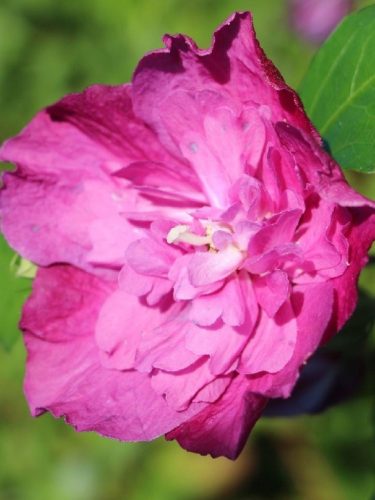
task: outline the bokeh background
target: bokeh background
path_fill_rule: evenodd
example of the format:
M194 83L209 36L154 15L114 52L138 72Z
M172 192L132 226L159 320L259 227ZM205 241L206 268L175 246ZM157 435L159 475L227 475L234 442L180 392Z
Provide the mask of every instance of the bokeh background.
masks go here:
M370 376L375 346L374 327L368 319L375 308L375 265L369 266L361 278L361 284L367 295L363 306L337 343L328 348L336 361L344 360L339 372L350 381L357 381L351 398L317 415L288 418L265 418L257 425L244 452L236 462L189 454L176 445L160 439L152 443L125 444L105 439L90 433L80 434L48 415L35 420L30 417L22 392L25 353L17 327L21 305L31 286L31 280L14 277L14 254L0 238L0 336L3 344L0 348L0 500L224 500L261 500L265 499L290 500L362 500L374 498L374 403L370 396L375 386ZM316 49L295 35L290 27L286 1L280 0L153 0L0 0L0 140L18 132L37 110L53 102L66 93L79 91L95 82L115 84L129 80L137 62L144 52L161 46L161 34L180 32L189 34L203 47L209 46L212 30L234 10L253 10L258 37L266 51L292 86L297 88ZM350 182L368 196L375 198L375 177L350 174ZM359 1L357 8L374 2Z

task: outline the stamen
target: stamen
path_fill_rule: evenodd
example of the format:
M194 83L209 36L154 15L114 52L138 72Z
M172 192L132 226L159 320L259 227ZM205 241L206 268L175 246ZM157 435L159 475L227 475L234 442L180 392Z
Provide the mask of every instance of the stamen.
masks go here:
M223 239L223 233L227 233L231 236L233 231L228 227L220 224L216 224L211 222L205 224L205 235L199 235L190 231L188 225L175 225L168 233L166 239L168 244L171 244L181 242L194 246L202 246L207 245L209 251L218 251L221 246L228 246L221 244ZM219 246L215 245L214 239L218 239L220 242ZM229 239L226 243L229 244ZM214 238L216 234L217 238Z
M209 235L205 236L198 235L190 232L188 226L184 225L177 225L169 231L166 239L169 244L180 242L186 243L194 246L211 245L211 238Z

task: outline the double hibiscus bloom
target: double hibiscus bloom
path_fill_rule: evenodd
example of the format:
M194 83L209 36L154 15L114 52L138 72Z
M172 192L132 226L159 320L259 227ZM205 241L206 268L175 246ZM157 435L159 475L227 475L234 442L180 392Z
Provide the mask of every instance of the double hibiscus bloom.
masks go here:
M211 49L201 50L186 36L165 37L166 48L147 54L139 63L131 84L113 87L96 85L79 94L70 95L39 113L20 135L2 145L1 159L18 165L14 172L4 174L0 200L1 229L12 248L39 266L32 293L24 308L21 323L28 352L25 391L33 416L47 411L64 418L78 430L91 430L126 441L150 440L164 434L193 451L236 458L269 399L290 396L301 367L319 345L340 329L355 308L357 278L375 233L374 205L349 187L336 163L322 148L321 139L306 116L298 97L286 84L259 47L248 12L233 15L216 31Z

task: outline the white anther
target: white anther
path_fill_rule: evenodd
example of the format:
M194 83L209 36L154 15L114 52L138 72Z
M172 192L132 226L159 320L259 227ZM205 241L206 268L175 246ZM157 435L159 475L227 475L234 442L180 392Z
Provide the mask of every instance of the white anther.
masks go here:
M194 246L211 245L211 236L207 235L208 236L203 236L195 234L189 231L188 226L184 225L177 225L170 230L167 235L166 241L170 244L180 242L186 243Z

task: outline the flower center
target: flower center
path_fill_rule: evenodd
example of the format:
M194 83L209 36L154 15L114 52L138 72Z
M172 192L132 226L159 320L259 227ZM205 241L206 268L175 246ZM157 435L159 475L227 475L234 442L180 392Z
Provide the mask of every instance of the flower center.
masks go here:
M168 244L172 244L182 242L194 246L208 246L208 249L212 251L217 251L220 249L222 240L225 239L229 243L232 239L233 232L230 227L219 224L209 222L203 224L205 229L205 235L200 235L195 233L190 230L189 226L185 225L175 225L168 233L166 239ZM219 234L221 237L217 238Z

